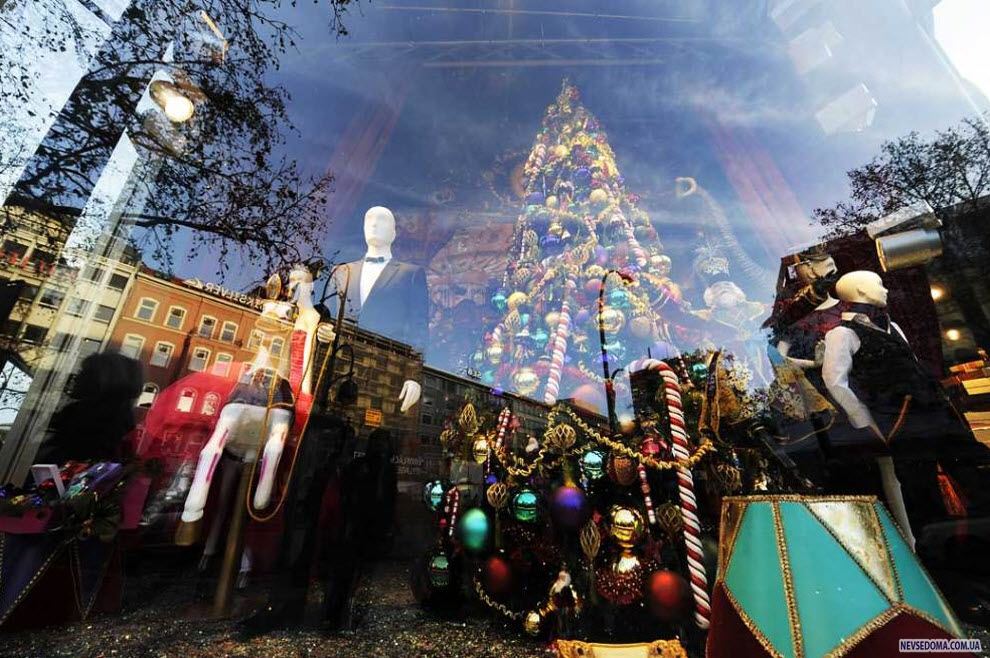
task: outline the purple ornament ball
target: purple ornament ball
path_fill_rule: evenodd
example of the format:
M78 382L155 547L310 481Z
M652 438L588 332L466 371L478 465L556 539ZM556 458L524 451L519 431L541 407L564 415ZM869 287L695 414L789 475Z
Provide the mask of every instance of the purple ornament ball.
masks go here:
M588 519L590 510L585 493L580 487L569 485L563 485L554 491L551 501L551 513L554 520L558 525L568 529L575 529L581 527Z

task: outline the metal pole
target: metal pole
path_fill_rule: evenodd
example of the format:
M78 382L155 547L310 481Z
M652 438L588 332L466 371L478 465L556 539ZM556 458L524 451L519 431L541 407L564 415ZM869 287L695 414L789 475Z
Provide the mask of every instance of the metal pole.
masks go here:
M245 521L247 509L240 502L246 498L251 482L251 470L247 462L242 462L238 488L232 511L230 525L213 602L212 614L216 617L225 617L228 612L234 588L237 570L243 550Z

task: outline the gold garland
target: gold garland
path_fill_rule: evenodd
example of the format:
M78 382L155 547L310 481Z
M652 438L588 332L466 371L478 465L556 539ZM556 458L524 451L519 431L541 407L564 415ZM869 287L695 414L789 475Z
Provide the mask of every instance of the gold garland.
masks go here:
M476 577L473 582L477 596L484 603L491 608L501 613L510 619L517 621L521 620L525 613L513 611L504 605L493 600L485 591L480 581Z

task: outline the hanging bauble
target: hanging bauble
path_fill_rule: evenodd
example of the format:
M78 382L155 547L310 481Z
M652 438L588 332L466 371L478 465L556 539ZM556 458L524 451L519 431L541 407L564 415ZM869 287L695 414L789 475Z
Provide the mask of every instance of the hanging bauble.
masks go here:
M665 502L656 509L655 515L660 528L664 530L668 537L673 540L679 536L683 529L683 517L680 508L672 502Z
M608 474L611 479L621 486L630 486L637 480L638 474L636 461L630 457L620 454L614 453L609 457L608 468Z
M511 293L506 300L508 310L512 311L517 310L519 306L526 303L528 297L526 293L517 290Z
M741 469L730 463L720 462L709 466L709 475L712 480L718 489L719 494L724 495L731 495L739 491L742 486L742 474Z
M588 321L590 317L590 310L583 308L577 312L573 318L573 323L577 325L581 325Z
M530 314L525 312L519 312L519 322L521 327L528 327L529 322L530 318Z
M624 549L630 549L637 545L642 538L644 531L644 522L642 514L634 508L620 505L613 505L610 509L608 515L609 535L615 543Z
M570 153L570 149L567 145L559 144L552 148L552 155L558 159L562 159L567 157Z
M612 364L623 361L626 354L626 346L622 341L616 340L605 342L604 347L608 355L610 364Z
M427 507L432 511L436 511L442 502L445 491L444 483L440 480L434 480L424 484L423 495L423 500Z
M599 244L594 247L594 257L596 265L602 269L591 271L589 268L589 273L595 276L601 277L605 274L604 265L608 264L609 252L605 247Z
M614 288L608 295L608 303L612 306L618 308L627 308L630 304L630 294L623 288Z
M429 560L429 581L431 586L435 589L442 589L447 588L450 584L451 579L450 562L448 556L442 552L438 552Z
M630 332L637 338L643 339L649 337L652 332L652 322L647 316L635 316L629 323Z
M576 187L581 188L585 188L589 186L591 181L591 171L586 167L580 167L573 173L572 179Z
M691 607L691 591L690 586L686 579L678 573L670 570L659 570L654 572L647 578L646 589L648 607L653 615L660 620L666 622L674 622L682 619Z
M495 364L500 364L503 354L503 346L499 343L493 343L487 347L485 351L487 357L490 363Z
M520 490L513 496L511 504L511 510L514 518L518 521L526 523L532 523L536 521L538 516L538 498L536 493L531 489L525 488Z
M701 385L707 377L708 373L708 369L707 364L700 362L692 365L690 371L690 375L693 382L697 385Z
M605 189L597 188L592 190L589 196L589 200L594 204L599 205L604 205L608 200L608 195Z
M519 331L515 333L514 338L517 344L527 344L532 341L532 336L529 331L527 326L523 325Z
M533 637L539 635L543 620L542 615L537 611L530 611L525 616L523 623L523 627L526 633Z
M623 327L625 323L625 315L621 310L607 305L600 315L600 321L606 332L613 333L619 332Z
M531 337L533 341L536 345L541 347L545 345L549 339L549 335L547 331L541 327L533 332Z
M543 354L533 366L533 369L537 376L542 379L548 375L551 364L549 356ZM534 335L534 341L535 339L535 333Z
M472 508L463 513L458 523L458 534L465 549L475 553L482 552L487 547L491 534L491 524L486 513L481 508Z
M472 447L472 455L475 462L482 465L487 459L489 454L489 448L487 438L481 437L475 440Z
M589 563L593 563L600 549L601 535L597 525L591 520L585 524L580 533L579 538L582 551Z
M585 281L583 288L585 293L590 296L597 296L601 286L601 281L599 277L592 275Z
M524 367L517 370L512 376L512 381L515 389L520 395L529 396L535 393L539 385L539 378L532 368Z
M640 453L648 457L654 458L658 457L661 449L660 446L653 436L648 435L644 437L640 446Z
M492 296L491 301L492 304L498 311L503 312L507 309L507 297L504 292L498 291Z
M512 592L514 583L512 569L509 561L500 555L495 555L488 558L484 563L482 567L482 580L486 591L497 598L504 597Z
M605 467L605 458L601 451L595 450L589 450L580 458L579 466L582 474L589 480L596 480L600 478L604 475Z
M545 201L545 205L549 208L556 208L558 204L558 198L553 195L549 195Z
M509 491L507 485L502 482L495 482L486 490L486 498L489 504L496 510L502 510L508 505Z
M559 323L560 315L559 311L551 311L544 316L545 325L549 328L551 332L556 331Z
M590 514L590 508L585 493L580 487L571 485L564 485L559 487L553 492L551 502L551 515L558 526L568 529L576 529L584 523Z
M659 276L664 277L668 276L670 272L672 264L670 257L664 254L655 254L649 258L649 266L653 273Z
M595 586L598 593L607 600L616 605L622 606L629 605L642 599L645 581L643 568L638 558L630 553L625 553L616 557L607 567L596 574Z

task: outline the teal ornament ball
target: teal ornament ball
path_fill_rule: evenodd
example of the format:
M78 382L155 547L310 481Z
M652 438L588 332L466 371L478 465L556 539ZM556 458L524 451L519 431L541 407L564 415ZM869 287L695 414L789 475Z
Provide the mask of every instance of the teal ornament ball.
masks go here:
M491 299L491 302L496 309L500 311L505 311L507 307L507 296L501 291L494 293Z
M532 339L537 345L541 346L545 345L549 337L545 329L539 328L531 335Z
M424 484L423 496L423 500L427 507L432 511L437 511L442 503L445 491L443 482L439 480L434 480Z
M538 496L532 489L524 488L517 492L513 497L511 504L511 510L514 517L517 521L528 523L532 523L536 521L538 516Z
M708 366L704 363L696 363L691 366L691 378L696 382L702 381L708 376Z
M580 464L580 469L583 475L589 480L596 480L602 477L605 472L605 457L602 452L595 450L590 450L581 457Z
M466 511L462 516L458 525L458 530L462 545L469 551L476 553L484 551L488 544L491 534L491 523L486 513L481 508L473 508Z
M435 589L442 589L447 588L450 584L450 564L449 559L445 553L437 553L431 559L429 563L429 581L431 586Z
M629 294L625 289L619 288L615 288L609 294L609 304L616 307L622 308L626 308L630 305Z

